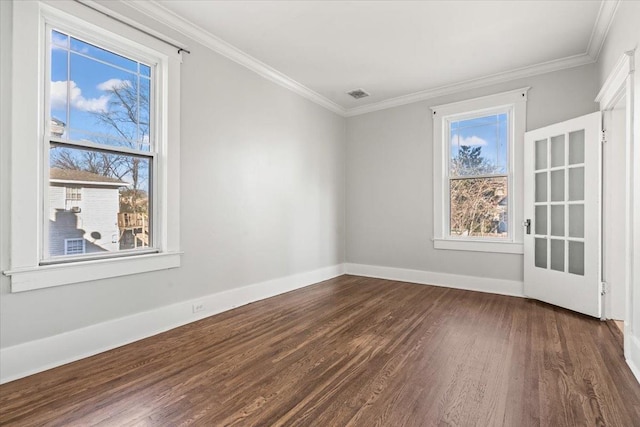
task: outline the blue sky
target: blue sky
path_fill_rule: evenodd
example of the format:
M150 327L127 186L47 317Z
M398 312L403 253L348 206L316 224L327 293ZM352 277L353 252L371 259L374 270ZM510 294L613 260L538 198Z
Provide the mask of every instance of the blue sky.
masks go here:
M481 147L481 153L483 157L494 165L499 167L498 173L507 173L508 123L508 116L505 112L500 114L494 114L468 120L454 121L450 123L451 157L453 158L457 156L460 146L466 145L473 147Z
M66 137L80 140L85 139L117 145L123 143L114 138L110 141L104 137L117 137L118 133L112 127L100 125L94 114L108 110L111 97L108 91L115 86L128 85L139 85L141 92L150 93L150 67L57 32L53 30L51 52L51 116L66 123ZM120 126L130 137L137 139L143 133L136 128L135 124L125 123ZM149 117L148 107L140 110L142 120ZM101 134L99 141L96 134ZM69 111L67 114L67 104L69 104Z

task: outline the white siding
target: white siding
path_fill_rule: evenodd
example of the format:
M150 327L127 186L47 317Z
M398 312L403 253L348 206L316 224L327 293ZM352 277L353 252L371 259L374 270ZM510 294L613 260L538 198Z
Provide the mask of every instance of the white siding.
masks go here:
M50 206L49 211L49 256L59 256L64 255L64 239L85 238L86 253L91 253L107 251L117 251L119 247L117 242L119 235L117 224L117 216L119 209L119 193L117 188L111 187L82 187L82 195L80 201L66 202L66 190L64 185L52 185L49 189ZM77 213L69 210L72 206L76 206L81 210Z

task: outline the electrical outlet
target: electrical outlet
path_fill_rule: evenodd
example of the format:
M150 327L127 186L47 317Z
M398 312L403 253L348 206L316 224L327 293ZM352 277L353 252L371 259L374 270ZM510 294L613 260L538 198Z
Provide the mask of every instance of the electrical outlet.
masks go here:
M196 313L204 310L204 303L202 302L197 303L193 304L192 309L193 309L193 313Z

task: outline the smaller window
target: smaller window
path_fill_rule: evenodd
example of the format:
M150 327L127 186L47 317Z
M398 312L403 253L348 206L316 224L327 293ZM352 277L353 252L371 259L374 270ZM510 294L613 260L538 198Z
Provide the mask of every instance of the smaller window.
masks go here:
M65 255L85 254L85 240L81 238L79 239L65 239Z
M82 200L82 196L81 187L66 187L66 201L80 201Z
M513 253L523 253L523 231L517 226L522 217L522 171L524 134L526 126L526 103L528 87L519 90L433 107L434 189L434 248L442 249Z
M449 121L449 168L448 172L449 210L449 237L462 237L498 239L509 239L508 209L509 177L509 143L510 113L508 109L500 112L490 114L482 113L470 118Z

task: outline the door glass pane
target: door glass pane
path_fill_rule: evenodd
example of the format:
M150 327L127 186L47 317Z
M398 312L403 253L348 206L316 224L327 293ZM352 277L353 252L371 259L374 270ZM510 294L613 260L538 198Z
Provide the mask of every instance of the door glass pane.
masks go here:
M559 135L551 138L551 167L559 167L565 165L565 135Z
M559 206L555 205L551 207L551 235L558 236L564 236L565 225L564 222L564 206L562 205Z
M535 169L538 170L547 168L547 140L546 139L542 140L535 141L535 154L536 158L535 165Z
M584 145L585 133L583 129L578 131L572 132L569 135L569 164L575 164L584 163Z
M584 167L579 167L577 168L572 168L568 169L569 177L569 201L577 201L584 200Z
M547 239L543 238L535 238L535 266L541 268L547 268Z
M547 206L535 206L535 234L542 235L547 235Z
M551 264L550 268L554 270L564 272L564 255L565 241L563 240L552 239L550 243L551 249Z
M568 271L573 274L584 275L584 242L577 242L569 241L569 260Z
M535 202L547 202L547 172L536 173L535 180Z
M578 205L569 205L569 223L568 227L569 237L575 237L584 238L584 205L580 204Z
M551 201L564 201L564 174L565 174L564 170L551 171Z

